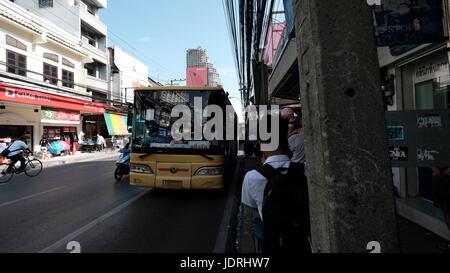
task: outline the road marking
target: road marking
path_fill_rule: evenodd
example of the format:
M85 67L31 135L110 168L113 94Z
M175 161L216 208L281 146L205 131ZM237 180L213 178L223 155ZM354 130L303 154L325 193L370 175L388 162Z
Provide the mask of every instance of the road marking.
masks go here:
M58 191L62 189L68 187L66 186L61 186L50 190L38 193L28 196L12 201L0 204L0 208L1 208L18 203L22 201L24 201L37 197L53 192Z
M145 190L141 193L103 215L77 230L66 236L60 240L56 242L50 246L38 252L39 253L51 253L57 250L57 249L64 248L68 242L72 241L84 233L88 231L102 222L113 216L117 214L145 195L151 191L151 190Z

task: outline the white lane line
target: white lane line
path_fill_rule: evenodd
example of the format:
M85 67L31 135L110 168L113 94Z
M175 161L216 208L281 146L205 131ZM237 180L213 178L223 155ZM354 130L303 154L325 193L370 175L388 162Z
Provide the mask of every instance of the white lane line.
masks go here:
M58 249L63 248L67 245L66 244L78 237L92 228L100 224L100 223L117 214L145 195L152 190L146 190L141 193L115 208L103 215L77 230L66 236L60 240L56 242L50 246L38 252L39 253L52 253Z
M62 189L68 187L66 186L59 186L61 187L54 188L47 191L42 192L27 196L16 200L0 204L0 208L1 208L18 203L22 201L24 201L41 196L52 192L58 191Z

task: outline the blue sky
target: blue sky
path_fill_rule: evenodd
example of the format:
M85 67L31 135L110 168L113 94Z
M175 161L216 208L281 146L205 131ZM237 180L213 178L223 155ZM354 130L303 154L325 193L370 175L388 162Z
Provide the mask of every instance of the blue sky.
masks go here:
M240 108L240 99L238 83L223 7L222 0L134 0L130 1L120 0L108 0L108 8L101 13L101 20L107 24L109 31L109 46L117 45L149 66L150 76L164 84L167 84L167 80L185 78L186 60L186 49L200 47L208 49L210 60L219 71L225 90L229 93L236 108Z

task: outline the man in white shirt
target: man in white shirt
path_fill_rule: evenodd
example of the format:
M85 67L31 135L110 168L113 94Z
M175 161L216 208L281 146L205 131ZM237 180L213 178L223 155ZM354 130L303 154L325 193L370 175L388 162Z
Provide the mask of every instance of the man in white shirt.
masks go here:
M19 140L14 141L8 148L10 152L7 157L11 162L7 170L3 171L6 172L1 174L3 175L10 172L12 168L16 163L20 161L21 165L17 172L23 172L25 169L26 160L25 159L21 154L22 151L27 151L31 153L32 155L32 151L31 151L26 143L27 138L26 136L22 136Z
M242 203L246 206L258 210L261 219L263 219L262 211L264 195L264 191L268 181L265 177L256 170L252 170L247 173L244 179L242 189ZM288 124L287 120L280 119L279 134L279 145L277 150L273 151L262 152L264 164L268 164L277 169L283 168L284 169L288 169L291 164L291 159L287 156L288 143L287 138Z

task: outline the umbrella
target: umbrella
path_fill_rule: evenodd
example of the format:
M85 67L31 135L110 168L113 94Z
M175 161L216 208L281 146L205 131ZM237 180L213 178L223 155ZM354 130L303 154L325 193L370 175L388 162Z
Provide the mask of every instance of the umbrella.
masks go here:
M69 151L70 149L70 145L63 141L55 141L51 143L49 149L48 147L48 152L54 155L58 155L65 151Z

